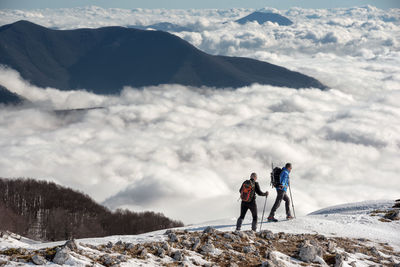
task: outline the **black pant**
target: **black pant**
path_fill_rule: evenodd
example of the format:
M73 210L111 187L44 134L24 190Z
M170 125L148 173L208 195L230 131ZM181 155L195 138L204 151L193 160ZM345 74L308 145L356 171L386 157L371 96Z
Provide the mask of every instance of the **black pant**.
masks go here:
M257 206L255 201L254 200L251 202L241 202L241 209L240 216L237 221L236 229L239 230L240 230L241 226L242 223L248 210L250 209L253 219L252 224L252 228L255 232L257 225L257 218L258 220L257 211Z
M276 200L271 210L269 217L274 217L276 211L279 207L283 199L285 202L286 215L289 216L291 216L290 207L290 199L285 191L277 189L277 195Z

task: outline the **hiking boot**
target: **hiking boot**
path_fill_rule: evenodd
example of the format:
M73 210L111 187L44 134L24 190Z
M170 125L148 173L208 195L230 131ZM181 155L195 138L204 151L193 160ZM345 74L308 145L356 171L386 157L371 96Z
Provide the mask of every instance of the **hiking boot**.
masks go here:
M290 220L294 219L294 217L290 215L289 214L286 218L288 219L286 220Z
M276 218L272 217L268 217L268 222L278 222L278 220Z

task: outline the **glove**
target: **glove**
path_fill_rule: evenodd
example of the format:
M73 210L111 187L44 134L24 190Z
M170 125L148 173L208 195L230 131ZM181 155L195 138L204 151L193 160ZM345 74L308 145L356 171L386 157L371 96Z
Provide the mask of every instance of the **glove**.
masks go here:
M282 189L283 191L284 187L283 185L279 185L278 187L281 191Z
M266 198L269 194L269 192L267 190L265 193Z

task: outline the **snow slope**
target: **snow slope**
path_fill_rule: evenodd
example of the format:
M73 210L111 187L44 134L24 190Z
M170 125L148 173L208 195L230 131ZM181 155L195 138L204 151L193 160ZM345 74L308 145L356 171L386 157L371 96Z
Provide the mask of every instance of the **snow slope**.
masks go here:
M327 237L343 237L354 238L372 246L384 243L392 247L394 255L400 255L400 220L387 222L381 222L382 216L371 216L372 212L378 210L390 210L395 202L387 200L369 201L340 205L327 208L316 211L306 216L298 217L297 219L288 221L283 220L277 223L272 223L264 222L262 225L262 230L269 230L275 233L283 232L290 234L316 234L323 235ZM78 244L87 244L95 246L104 245L110 242L114 243L121 242L125 243L142 244L152 242L163 242L168 240L168 235L165 235L165 230L145 234L128 236L112 236L101 238L97 238L81 239L77 240ZM36 250L64 245L65 241L48 243L37 243L31 240L27 239L16 240L12 238L0 238L0 250L4 250L7 248L22 248ZM202 232L209 226L223 232L235 231L235 226L236 218L229 219L221 220L183 227L177 230L185 230L190 233ZM141 264L144 266L156 266L167 260L166 258L156 261L154 257L150 257L146 260L132 259L122 264L125 266L133 266ZM287 262L287 266L296 266L296 260L276 252L274 257L278 258L283 262ZM64 264L71 265L83 265L89 263L86 259L70 257L72 258ZM251 226L251 216L248 214L242 228L243 231L250 230ZM79 248L89 252L92 250L85 246ZM7 266L12 266L18 263L9 261ZM355 254L350 257L353 260L359 260ZM198 263L204 259L198 258ZM6 258L1 255L0 260ZM200 257L193 254L192 257Z

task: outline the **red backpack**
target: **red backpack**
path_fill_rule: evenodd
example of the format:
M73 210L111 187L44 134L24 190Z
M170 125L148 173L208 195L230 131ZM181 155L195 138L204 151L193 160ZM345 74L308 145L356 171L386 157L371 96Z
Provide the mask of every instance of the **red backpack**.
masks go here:
M241 194L241 198L243 202L251 202L253 198L255 191L255 183L250 180L246 180L243 184L240 192Z

